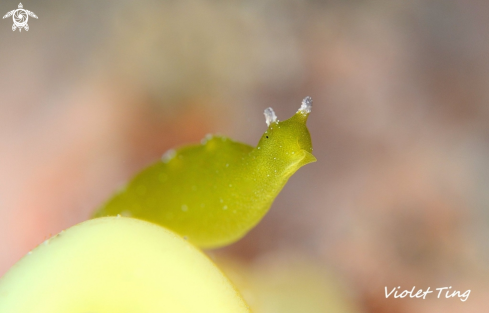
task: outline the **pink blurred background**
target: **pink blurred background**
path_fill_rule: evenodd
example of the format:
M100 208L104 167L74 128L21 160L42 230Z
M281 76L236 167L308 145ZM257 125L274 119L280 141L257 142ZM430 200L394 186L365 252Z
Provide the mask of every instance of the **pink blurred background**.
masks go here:
M158 158L169 148L198 141L208 133L219 133L254 146L266 128L262 110L273 106L280 120L291 117L307 94L314 99L313 111L308 123L318 161L301 169L286 186L263 221L242 240L233 245L210 253L214 258L230 258L253 269L273 254L285 258L300 255L336 276L346 301L355 304L354 312L488 312L489 282L489 85L489 2L480 0L396 1L170 1L23 1L24 8L36 13L40 19L29 19L29 32L11 32L11 18L0 20L0 276L30 250L50 236L88 218L91 212L131 175ZM450 286L458 290L473 290L466 303L456 299L385 299L384 286L434 288ZM17 1L1 1L0 15L18 7Z

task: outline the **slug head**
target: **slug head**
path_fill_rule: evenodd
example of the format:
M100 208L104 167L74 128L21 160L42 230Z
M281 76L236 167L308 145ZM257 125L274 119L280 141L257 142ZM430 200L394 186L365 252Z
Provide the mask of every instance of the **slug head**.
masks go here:
M289 177L302 166L317 160L312 154L312 147L311 138L306 123L312 107L312 98L306 97L302 102L301 107L294 116L284 121L279 121L271 108L265 109L265 115L268 128L260 140L255 151L260 159L272 173L276 173L285 178Z

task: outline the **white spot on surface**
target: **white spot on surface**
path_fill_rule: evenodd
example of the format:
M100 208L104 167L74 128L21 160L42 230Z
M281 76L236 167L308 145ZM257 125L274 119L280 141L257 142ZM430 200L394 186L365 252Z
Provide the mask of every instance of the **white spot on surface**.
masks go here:
M121 184L120 182L116 188L116 193L123 193L121 192L125 191L126 187L127 187L127 183L125 182L121 182Z
M223 208L223 210L227 210L228 206L227 208L227 205L224 205Z
M201 144L203 144L203 145L207 143L207 142L213 138L213 135L212 134L208 134L201 140Z
M162 159L161 157L162 162L167 163L176 156L176 151L172 149L170 149L162 155Z
M181 210L184 212L188 211L188 206L184 204L181 206Z
M303 99L300 109L297 111L303 114L308 114L311 112L313 101L311 97L309 96L308 96Z
M126 210L125 210L121 212L121 215L125 217L132 217L132 213L130 211Z
M274 111L270 106L269 108L265 109L264 113L266 120L267 126L270 126L271 123L273 123L277 122L277 117Z

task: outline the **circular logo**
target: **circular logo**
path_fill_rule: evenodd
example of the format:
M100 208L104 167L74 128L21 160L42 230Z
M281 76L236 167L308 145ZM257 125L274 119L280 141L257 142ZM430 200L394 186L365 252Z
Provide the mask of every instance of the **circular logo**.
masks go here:
M26 25L28 20L28 15L26 11L22 9L17 9L13 15L13 19L14 23L17 27L22 27Z

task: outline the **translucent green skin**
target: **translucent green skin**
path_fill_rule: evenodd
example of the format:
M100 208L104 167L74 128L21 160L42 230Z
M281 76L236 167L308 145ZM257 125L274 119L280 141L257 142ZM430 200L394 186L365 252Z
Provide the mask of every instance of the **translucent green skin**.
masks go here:
M272 122L256 147L233 141L225 137L212 137L202 144L183 147L177 150L171 159L159 162L147 168L133 178L126 187L112 198L100 209L95 213L94 217L121 215L130 216L159 224L181 235L197 246L203 248L215 248L229 244L241 238L261 220L292 174L304 165L316 161L312 153L312 145L306 122L308 114L298 111L294 116L284 122Z

